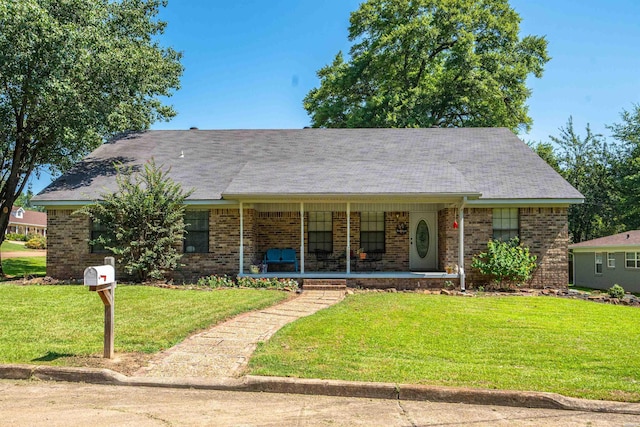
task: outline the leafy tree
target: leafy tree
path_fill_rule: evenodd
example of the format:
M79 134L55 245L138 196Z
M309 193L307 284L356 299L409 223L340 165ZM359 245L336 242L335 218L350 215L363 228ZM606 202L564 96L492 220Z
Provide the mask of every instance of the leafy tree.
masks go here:
M156 19L160 6L166 6L165 0L0 0L0 206L0 243L4 238L10 212L17 197L22 193L31 174L47 166L55 173L62 171L111 136L121 131L147 129L155 120L172 118L175 114L173 109L161 103L160 96L170 96L172 89L177 88L182 70L179 52L159 46L158 39L166 24Z
M640 228L640 105L635 105L632 111L623 110L621 114L622 122L609 126L609 128L613 133L613 137L622 143L624 148L618 171L619 177L618 182L620 183L622 196L620 202L620 209L624 229L636 229Z
M559 161L558 157L553 145L549 143L538 142L537 144L533 143L528 143L532 150L548 164L558 173L563 174Z
M31 204L31 200L34 194L30 186L29 185L26 192L22 192L16 199L14 203L17 206L23 207L24 209L37 211L44 212L44 207L40 206L34 206Z
M545 37L531 36L519 37L519 16L509 5L508 0L367 0L350 16L349 39L353 43L348 62L340 51L332 63L319 70L320 86L311 90L304 99L304 107L310 115L313 127L414 127L503 126L514 130L529 129L531 123L526 102L531 93L525 79L531 74L539 78L548 59Z
M564 178L586 197L583 204L569 206L569 232L574 242L578 242L595 238L621 231L618 215L619 210L620 192L616 172L618 161L618 154L614 147L610 146L601 135L592 133L589 124L586 128L586 135L583 139L574 130L572 117L570 117L565 127L560 128L560 136L551 138L558 148L557 159L560 171Z
M123 264L125 271L139 281L162 278L163 274L175 268L182 255L176 246L185 233L184 214L184 201L193 191L183 192L180 185L171 180L168 176L169 171L164 171L152 161L145 164L143 172L135 173L130 169L124 170L118 165L116 178L118 185L118 192L102 195L101 200L80 209L77 213L88 215L91 220L100 224L112 233L100 235L97 239L90 241L91 245L100 244L115 254L119 264Z
M536 255L531 255L528 248L521 246L518 238L516 237L507 242L496 240L490 240L487 244L487 251L478 254L473 257L472 263L472 267L478 269L481 273L490 277L495 282L499 289L503 289L508 285L513 284L520 285L530 279L536 266Z

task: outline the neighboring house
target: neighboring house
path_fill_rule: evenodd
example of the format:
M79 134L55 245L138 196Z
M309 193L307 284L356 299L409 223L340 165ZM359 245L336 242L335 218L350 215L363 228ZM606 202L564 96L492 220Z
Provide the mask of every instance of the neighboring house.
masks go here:
M81 278L85 267L101 262L105 254L85 242L103 231L84 216L71 213L108 191L116 191L114 161L138 169L152 157L157 164L171 168L170 176L186 190L195 189L187 201L186 222L190 224L184 243L183 267L174 275L178 281L214 274L251 275L270 248L294 248L298 271L288 264L269 264L267 272L256 275L301 278L343 278L352 286L410 288L440 286L448 280L461 286L483 283L483 278L470 268L472 256L486 249L488 239L518 236L539 260L531 285L565 287L568 282L568 253L567 208L571 203L581 203L584 197L561 177L508 129L496 128L417 129L190 130L131 133L103 145L31 200L46 207L49 217L47 274L60 279ZM368 253L363 260L355 252Z
M13 233L26 235L29 234L36 234L46 236L47 232L47 213L27 210L21 207L13 207L9 220L8 226L5 234Z
M573 254L573 267L574 285L596 289L607 290L615 284L622 286L626 291L635 292L640 292L640 229L605 237L599 238L570 245L569 247Z

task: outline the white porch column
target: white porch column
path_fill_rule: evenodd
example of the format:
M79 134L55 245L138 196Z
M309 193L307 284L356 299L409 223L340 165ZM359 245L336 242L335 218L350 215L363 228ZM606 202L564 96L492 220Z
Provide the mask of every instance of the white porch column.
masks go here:
M305 272L305 256L304 233L304 204L302 201L300 204L300 228L301 232L300 247L300 272L303 273Z
M351 254L350 247L350 213L351 207L350 202L347 202L346 210L347 222L347 243L345 255L346 257L346 273L350 275L350 252Z
M464 208L466 200L466 196L465 196L460 206L459 211L459 217L458 221L459 229L459 254L458 269L461 291L466 291L465 283L464 260Z
M240 221L240 245L239 264L240 262L239 269L239 274L243 274L244 252L243 225L244 227L243 220L243 204L241 201L239 205Z

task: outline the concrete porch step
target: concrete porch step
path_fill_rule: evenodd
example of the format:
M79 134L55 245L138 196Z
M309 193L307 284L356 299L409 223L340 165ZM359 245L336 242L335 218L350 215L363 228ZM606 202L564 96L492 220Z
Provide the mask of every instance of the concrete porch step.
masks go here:
M327 290L346 291L346 279L303 279L302 290Z

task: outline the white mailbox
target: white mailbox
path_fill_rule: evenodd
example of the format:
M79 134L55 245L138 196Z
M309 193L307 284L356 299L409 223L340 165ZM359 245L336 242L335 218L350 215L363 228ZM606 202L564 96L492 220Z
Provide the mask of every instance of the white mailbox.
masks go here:
M115 282L115 271L113 266L109 265L102 265L100 266L87 267L84 271L84 285L89 286L95 286L107 284Z

